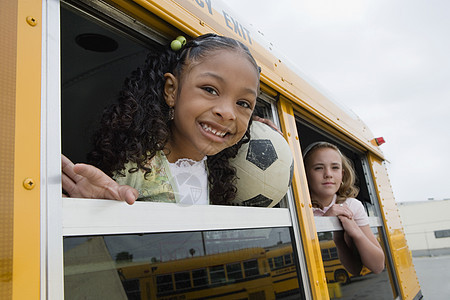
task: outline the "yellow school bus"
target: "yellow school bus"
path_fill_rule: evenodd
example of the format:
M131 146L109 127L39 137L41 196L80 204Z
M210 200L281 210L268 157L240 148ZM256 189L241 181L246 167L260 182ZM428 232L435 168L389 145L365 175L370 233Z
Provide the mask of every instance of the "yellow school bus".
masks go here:
M359 274L353 274L346 270L338 256L338 251L334 241L331 240L319 241L322 255L327 282L337 282L343 284L347 284L351 282L351 277L358 276L363 276L370 273L370 270L364 266Z
M273 288L277 298L281 298L285 296L295 295L299 294L299 286L296 263L295 262L294 250L291 244L286 244L280 243L275 246L268 248L266 254L266 258L270 269Z
M139 299L199 299L203 298L232 299L275 299L270 274L265 257L265 250L261 248L248 248L198 257L191 257L165 262L159 262L131 265L126 263L122 267L119 263L117 268L124 286L136 283L137 288L132 291L126 288L130 297L131 293Z
M312 142L323 140L337 144L355 165L361 191L358 197L368 212L371 229L378 232L386 257L386 268L382 277L372 276L382 287L355 281L342 288L342 297L356 297L363 292L377 299L421 299L422 295L403 230L385 165L385 158L374 137L365 124L349 110L334 102L305 78L254 29L235 13L240 7L228 7L225 2L206 0L11 0L0 3L0 27L2 40L0 48L1 86L1 207L2 233L0 241L0 299L138 299L145 294L145 287L139 287L139 297L132 293L137 287L127 281L123 266L148 262L170 264L226 252L257 248L270 249L285 243L292 246L292 269L297 292L276 294L277 285L273 283L265 291L267 299L330 299L318 234L342 230L336 218L313 218L301 151ZM258 114L275 122L282 131L291 148L294 158L294 173L291 188L276 208L225 206L185 206L163 203L137 203L131 206L121 202L93 199L61 198L61 152L77 162L85 161L92 132L103 108L114 99L125 77L142 62L149 51L167 44L177 36L194 37L211 32L232 37L247 45L261 68L261 92L258 98ZM260 16L268 21L271 16Z

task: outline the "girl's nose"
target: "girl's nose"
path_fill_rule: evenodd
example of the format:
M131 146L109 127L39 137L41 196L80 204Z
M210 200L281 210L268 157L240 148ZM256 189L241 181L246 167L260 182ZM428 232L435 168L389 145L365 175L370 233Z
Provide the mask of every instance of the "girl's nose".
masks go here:
M225 120L235 120L236 118L235 105L234 103L228 103L224 101L220 104L215 106L213 109L213 113L219 116Z
M332 176L330 170L327 168L323 169L325 170L324 175L325 178L331 178Z

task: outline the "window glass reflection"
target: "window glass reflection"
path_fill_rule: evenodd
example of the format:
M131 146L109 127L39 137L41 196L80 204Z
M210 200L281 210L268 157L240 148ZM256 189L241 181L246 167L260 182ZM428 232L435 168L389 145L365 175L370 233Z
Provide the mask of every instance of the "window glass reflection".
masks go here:
M80 237L65 237L64 242L64 261L65 299L193 299L214 297L222 299L302 299L299 286L299 271L291 241L291 233L289 228L270 228L264 229L169 233L98 236Z
M227 267L228 280L235 281L243 278L241 264L239 263L233 263L231 264L227 264L226 269Z
M381 273L377 274L372 273L368 268L363 267L359 274L353 274L346 269L339 258L337 249L333 239L334 232L318 232L324 268L329 290L330 299L394 299L388 269L386 267ZM375 235L381 243L377 233Z

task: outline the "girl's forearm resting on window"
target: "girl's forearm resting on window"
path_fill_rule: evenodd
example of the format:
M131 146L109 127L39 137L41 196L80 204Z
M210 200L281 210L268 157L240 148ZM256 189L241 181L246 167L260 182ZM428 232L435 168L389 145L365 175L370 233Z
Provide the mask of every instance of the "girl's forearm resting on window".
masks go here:
M349 219L345 217L339 217L343 226L346 235L351 239L351 243L353 243L357 250L362 264L372 271L372 272L377 274L384 270L385 262L385 258L384 253L379 243L370 229L369 225L359 227L354 220Z

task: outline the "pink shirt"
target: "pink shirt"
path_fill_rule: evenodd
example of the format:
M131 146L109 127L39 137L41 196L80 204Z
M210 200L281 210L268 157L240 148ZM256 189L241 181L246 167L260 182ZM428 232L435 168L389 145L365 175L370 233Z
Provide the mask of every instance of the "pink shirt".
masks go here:
M358 226L362 226L369 225L368 215L367 214L362 203L358 200L354 198L347 198L345 202L343 204L348 206L350 210L351 210L353 214L353 218L357 224ZM324 216L324 215L328 210L331 206L335 204L337 196L335 195L331 203L327 206L322 209L318 208L313 208L314 217L315 216Z

